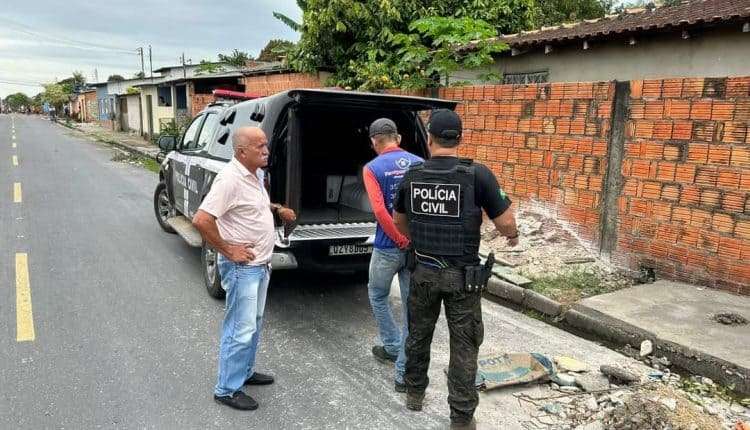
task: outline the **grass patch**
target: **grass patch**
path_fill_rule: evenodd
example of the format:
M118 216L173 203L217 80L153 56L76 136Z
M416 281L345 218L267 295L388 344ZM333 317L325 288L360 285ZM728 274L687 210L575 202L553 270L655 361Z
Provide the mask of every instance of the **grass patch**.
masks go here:
M137 156L133 154L124 152L119 150L111 159L113 161L127 163L141 167L155 173L158 173L160 169L160 164L153 159L145 156Z
M141 158L142 162L141 166L152 172L157 173L160 171L160 164L155 160L150 158L144 157Z
M545 296L564 304L568 304L573 303L583 298L598 295L612 291L617 288L608 287L607 283L603 281L599 274L591 271L583 270L571 270L564 273L530 278L533 282L528 288Z

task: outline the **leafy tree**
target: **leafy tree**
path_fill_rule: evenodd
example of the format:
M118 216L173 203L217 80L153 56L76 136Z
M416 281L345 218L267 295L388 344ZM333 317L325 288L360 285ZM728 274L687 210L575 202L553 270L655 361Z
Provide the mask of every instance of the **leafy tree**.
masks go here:
M125 79L124 77L118 74L112 74L114 75L110 75L107 79L107 82L115 82L124 81Z
M46 102L54 106L59 110L63 103L69 101L70 92L66 90L65 86L58 83L53 83L49 84L43 84L44 90L41 98L43 102Z
M294 47L294 43L289 41L278 39L271 39L261 51L257 59L259 61L271 62L272 61L277 61L279 56L284 55Z
M487 29L510 33L529 28L534 24L535 0L440 0L436 1L420 0L305 0L297 2L303 12L303 23L289 22L276 12L275 16L301 32L300 42L290 51L289 64L297 70L310 72L327 67L334 69L333 84L362 89L374 89L404 84L409 86L416 85L413 77L422 73L413 67L417 63L430 64L431 60L424 58L409 62L409 68L401 64L401 57L409 52L416 56L417 43L427 45L426 55L430 57L437 46L442 53L437 63L443 63L446 48L467 36L483 25L478 22L470 23L469 19L485 21L482 34L488 34ZM409 27L415 21L432 17L444 17L456 20L452 22L428 21L417 27ZM444 31L454 32L450 35L442 34L436 42L430 34ZM413 35L410 40L395 35ZM469 63L476 62L478 57L472 57ZM439 73L443 66L433 68ZM404 75L410 76L404 83Z
M558 24L586 19L591 19L603 17L612 7L612 2L608 0L536 0L538 8L537 15L537 26L549 26Z
M201 60L196 69L196 75L210 74L222 72L225 70L221 64L213 62L209 60Z
M26 94L20 92L8 95L5 99L5 102L8 107L9 108L14 111L19 111L23 107L31 107L32 101Z
M245 52L234 49L230 55L219 54L218 57L219 61L238 68L244 67L248 62L253 60L252 56Z

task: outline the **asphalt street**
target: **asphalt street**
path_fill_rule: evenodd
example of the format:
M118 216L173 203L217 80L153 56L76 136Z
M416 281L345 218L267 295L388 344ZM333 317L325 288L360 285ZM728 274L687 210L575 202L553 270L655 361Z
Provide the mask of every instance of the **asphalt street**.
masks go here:
M362 278L332 275L274 274L269 295L258 367L277 376L277 384L248 390L261 404L256 412L237 412L212 401L223 301L212 300L204 291L198 250L189 247L177 236L162 232L154 218L152 200L157 175L139 167L112 160L113 150L39 117L0 115L0 408L0 429L89 429L93 428L164 429L250 428L265 429L332 428L446 428L448 423L444 369L447 365L447 331L443 320L436 332L430 374L432 382L422 414L406 411L402 396L392 391L392 368L373 359L369 351L377 336ZM485 301L486 334L482 352L525 351L572 355L593 364L624 362L628 359L607 349L500 306ZM511 396L513 389L483 395L477 415L481 428L514 429L530 413Z

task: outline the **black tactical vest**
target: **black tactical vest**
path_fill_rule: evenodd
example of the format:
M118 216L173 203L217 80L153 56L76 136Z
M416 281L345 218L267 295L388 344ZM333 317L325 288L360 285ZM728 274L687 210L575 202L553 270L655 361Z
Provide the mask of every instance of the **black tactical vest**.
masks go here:
M453 257L467 255L478 255L482 214L481 209L475 201L475 167L471 159L460 159L456 166L448 170L435 170L426 168L424 164L413 166L404 178L406 197L405 201L410 237L413 245L418 252L432 255Z

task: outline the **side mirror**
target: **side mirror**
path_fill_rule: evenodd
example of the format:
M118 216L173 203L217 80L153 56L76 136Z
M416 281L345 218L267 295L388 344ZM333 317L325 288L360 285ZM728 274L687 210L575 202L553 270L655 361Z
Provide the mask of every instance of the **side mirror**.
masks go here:
M176 140L175 136L168 135L164 135L159 137L157 144L161 151L167 153L175 149L176 145Z

